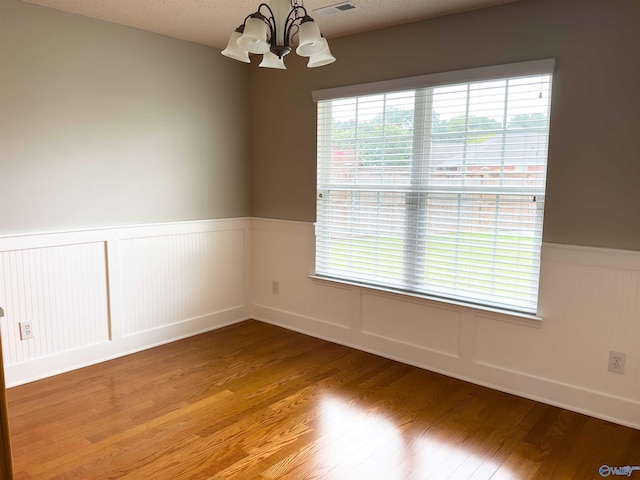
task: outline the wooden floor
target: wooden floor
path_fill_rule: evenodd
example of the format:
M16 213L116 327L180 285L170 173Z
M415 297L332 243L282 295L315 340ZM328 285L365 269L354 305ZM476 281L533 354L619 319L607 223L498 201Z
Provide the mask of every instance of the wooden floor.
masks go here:
M396 480L403 479L598 479L600 466L640 466L640 431L627 428L474 385L254 321L249 321L137 354L11 389L8 394L16 479L32 479L277 479ZM640 471L633 471L631 477L640 479Z

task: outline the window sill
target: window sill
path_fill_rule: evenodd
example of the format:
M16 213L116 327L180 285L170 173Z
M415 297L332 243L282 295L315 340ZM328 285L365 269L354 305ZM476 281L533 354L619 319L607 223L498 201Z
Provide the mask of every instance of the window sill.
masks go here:
M533 327L541 327L544 319L543 317L537 315L497 308L485 306L427 295L419 294L390 288L386 288L358 282L316 275L307 276L314 282L340 285L359 288L417 299L459 307L471 309L477 311L483 316L502 321Z

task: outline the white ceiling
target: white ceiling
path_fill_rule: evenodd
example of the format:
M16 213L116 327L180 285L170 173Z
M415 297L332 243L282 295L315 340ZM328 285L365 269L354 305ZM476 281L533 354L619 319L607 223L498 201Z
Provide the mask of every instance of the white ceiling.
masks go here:
M23 0L25 2L137 28L222 49L226 44L231 31L241 24L246 16L256 10L261 0ZM351 0L358 8L331 15L312 13L317 9L343 2L339 0L306 0L303 4L319 25L322 32L328 39L400 24L512 2L518 0Z

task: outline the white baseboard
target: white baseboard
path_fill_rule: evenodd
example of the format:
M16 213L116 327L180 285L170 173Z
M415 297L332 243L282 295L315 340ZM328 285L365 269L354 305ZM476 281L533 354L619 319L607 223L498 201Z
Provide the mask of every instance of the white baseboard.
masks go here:
M257 320L320 339L353 348L416 367L478 385L608 421L640 430L640 402L630 399L605 394L570 384L566 384L479 362L472 362L464 367L469 370L467 374L461 373L460 365L456 364L456 368L438 368L426 362L419 362L406 356L395 355L378 348L372 348L361 341L347 338L343 329L330 328L315 319L276 309L272 309L265 306L254 306L252 317ZM457 362L449 354L442 354L443 359L448 357L450 362ZM616 415L609 415L602 412L616 412ZM406 347L402 345L397 346L401 349Z
M5 367L6 387L10 388L57 375L104 362L166 344L249 320L246 314L247 309L243 306L230 310L207 315L197 319L182 322L178 325L169 325L126 337L118 342L108 341L93 345L88 345L76 350L61 353Z

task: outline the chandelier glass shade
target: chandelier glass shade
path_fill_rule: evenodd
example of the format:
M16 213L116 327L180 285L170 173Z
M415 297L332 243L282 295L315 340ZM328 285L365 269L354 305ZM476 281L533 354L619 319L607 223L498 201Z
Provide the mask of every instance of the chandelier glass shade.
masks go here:
M269 5L265 3L260 4L257 11L246 17L244 22L231 35L227 46L221 53L230 58L246 63L251 63L249 54L263 54L262 61L258 66L276 69L286 69L283 57L291 52L293 40L297 37L298 45L295 52L300 56L309 58L307 66L312 68L330 64L336 60L330 52L327 40L321 34L318 26L308 14L304 6L296 0L271 0Z

